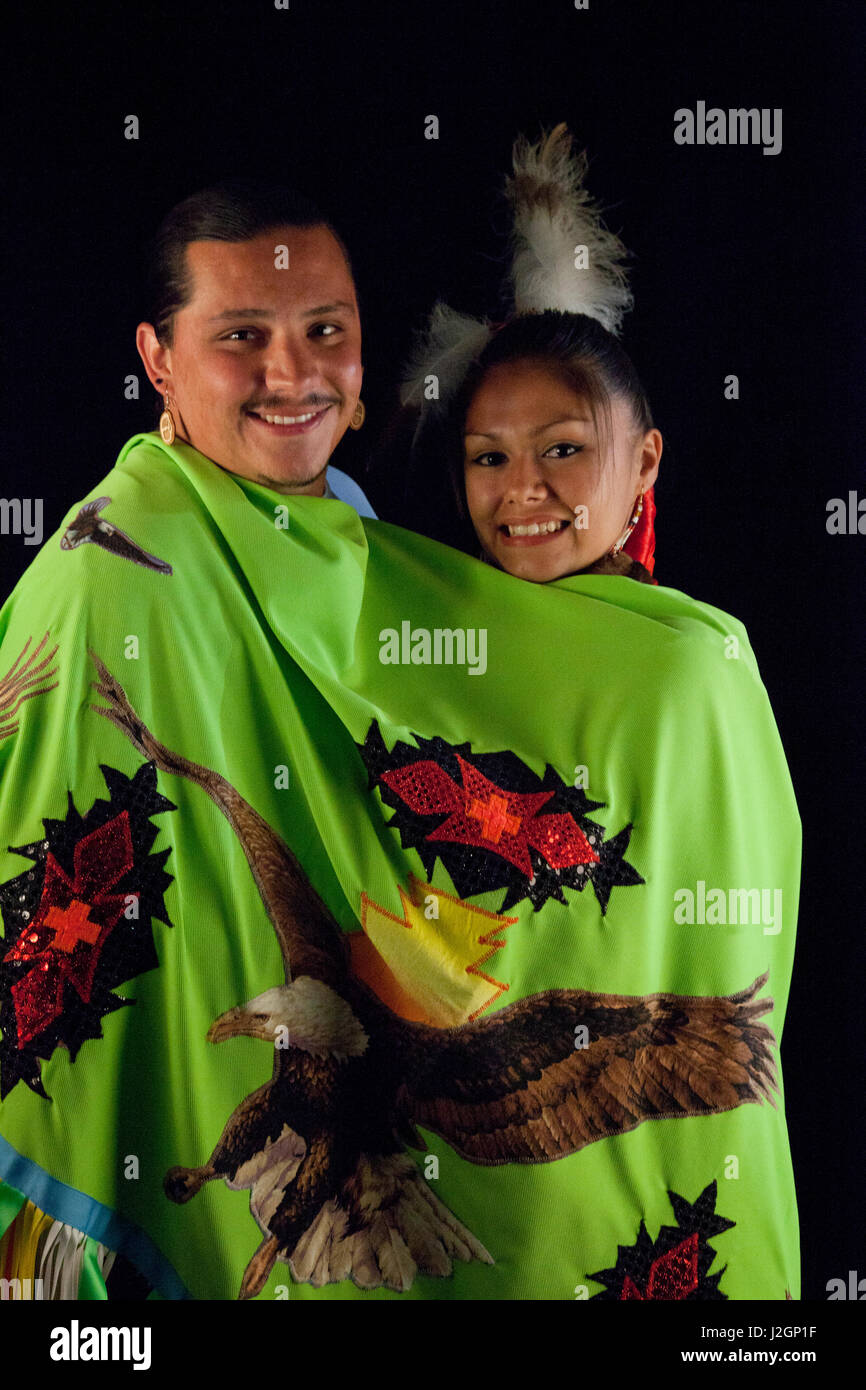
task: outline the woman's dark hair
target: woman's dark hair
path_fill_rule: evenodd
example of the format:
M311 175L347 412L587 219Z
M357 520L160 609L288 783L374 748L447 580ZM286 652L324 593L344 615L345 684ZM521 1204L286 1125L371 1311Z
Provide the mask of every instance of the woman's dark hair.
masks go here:
M600 441L611 435L611 399L624 397L630 404L635 429L644 432L654 427L648 400L631 360L613 335L596 320L585 315L550 310L517 316L495 332L470 367L452 409L452 446L448 451L456 497L463 516L467 515L463 462L463 436L469 405L488 372L495 366L516 361L536 362L557 372L566 384L587 401Z
M289 188L259 180L235 179L202 190L184 199L169 212L159 227L151 245L148 268L148 298L149 318L161 343L171 346L174 315L190 300L191 286L185 249L191 242L203 240L243 242L278 226L308 227L324 226L332 233L342 250L351 274L352 266L346 247L336 230L311 200Z

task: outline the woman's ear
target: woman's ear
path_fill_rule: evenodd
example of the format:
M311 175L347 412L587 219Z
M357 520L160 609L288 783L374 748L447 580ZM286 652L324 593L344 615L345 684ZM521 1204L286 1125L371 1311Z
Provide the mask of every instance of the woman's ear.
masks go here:
M661 433L656 429L651 429L645 434L641 448L640 465L640 480L643 491L648 491L655 483L659 469L659 465L663 449L663 443Z

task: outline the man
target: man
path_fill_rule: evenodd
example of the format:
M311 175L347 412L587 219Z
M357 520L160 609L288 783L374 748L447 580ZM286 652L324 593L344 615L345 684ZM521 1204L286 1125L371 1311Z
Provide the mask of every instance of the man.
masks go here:
M139 324L136 341L150 381L165 398L165 425L220 467L286 494L347 497L366 516L374 515L360 488L328 463L346 428L359 428L365 415L361 401L361 328L351 268L343 243L310 202L284 191L243 183L207 190L185 200L167 216L157 235L151 269L152 322Z
M188 444L211 467L264 486L274 495L341 500L369 519L376 515L358 484L329 461L347 428L359 429L363 424L361 326L351 264L343 241L312 202L281 186L238 180L193 194L170 211L155 236L149 269L150 321L140 323L135 339L149 379L165 400L159 429L172 457ZM83 505L45 548L43 563L51 555L59 609L69 551L77 551L104 571L94 585L81 585L76 596L87 621L100 628L106 603L123 602L122 583L112 566L125 570L133 613L143 571L178 582L183 566L164 558L157 520L161 508L171 509L171 478L155 464L152 436L138 436L120 455L140 484L147 507L134 506L127 523L115 471L99 485L92 503ZM67 1253L54 1263L64 1288L100 1286L112 1266L114 1289L147 1288L141 1276L67 1221L54 1222L54 1238ZM56 690L56 647L37 640L14 662L0 702L0 741L18 734L21 721L13 718L24 701ZM184 641L206 647L217 662L227 651L220 629L194 614L183 626ZM9 602L23 607L39 581L27 574ZM3 1211L21 1203L11 1187L0 1184L0 1231ZM68 1213L62 1199L50 1183L45 1206L61 1217ZM8 1058L2 1085L4 1099L19 1079ZM88 944L86 927L83 936L70 938L70 961ZM20 1024L23 995L5 996ZM30 1172L21 1185L38 1192L41 1180ZM63 1011L57 999L56 1025L63 1032ZM61 629L60 620L49 615L52 636ZM6 769L5 790L10 792L13 778Z
M42 548L0 618L0 1269L48 1297L106 1298L139 1291L173 1299L781 1299L798 1293L795 1197L776 1059L793 953L801 831L784 755L745 632L737 621L674 590L596 574L533 585L322 496L329 453L354 414L361 383L355 300L338 243L322 224L282 219L223 244L194 235L165 265L141 344L150 375L168 399L161 432L132 439L113 470Z

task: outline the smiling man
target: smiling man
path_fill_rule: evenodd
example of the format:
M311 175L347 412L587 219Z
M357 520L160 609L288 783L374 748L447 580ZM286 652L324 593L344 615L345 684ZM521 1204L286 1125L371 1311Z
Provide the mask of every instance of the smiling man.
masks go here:
M165 399L163 438L171 442L172 434L227 471L286 494L339 496L370 517L374 514L359 487L343 473L328 467L331 455L347 429L363 423L360 316L351 268L343 242L311 202L281 188L239 182L198 192L170 212L157 234L151 266L151 321L140 323L136 341L150 380Z
M164 399L159 431L138 434L43 546L4 607L0 628L0 833L4 847L32 840L31 827L81 804L87 825L73 811L72 840L44 846L48 876L39 913L23 905L28 921L50 921L46 935L30 931L22 958L10 952L11 936L0 934L0 1263L16 1280L30 1258L20 1238L33 1220L54 1226L53 1276L42 1261L21 1286L43 1289L46 1297L135 1297L162 1280L145 1271L136 1237L98 1187L77 1183L65 1165L37 1161L50 1131L36 1054L74 1056L84 1041L105 1038L100 1019L125 1003L112 986L137 979L132 995L152 1025L157 1017L136 990L148 972L173 1008L185 1008L211 978L210 950L241 951L233 906L238 864L215 892L206 954L181 977L158 969L165 956L152 927L187 922L229 863L193 804L168 801L156 788L154 766L122 746L94 711L96 659L122 670L162 729L186 725L184 743L202 759L218 746L237 781L264 776L268 816L311 834L302 780L287 768L297 742L284 728L267 752L268 731L307 700L301 725L315 745L333 738L331 710L291 691L299 669L283 644L284 616L309 609L295 541L310 518L334 538L375 516L359 486L329 463L346 430L363 424L361 326L351 265L342 240L313 204L284 188L245 181L206 189L172 208L156 235L151 256L148 317L137 329L136 341L150 381ZM113 1072L100 1048L91 1078L101 1098L137 1091L142 1073ZM116 1175L114 1145L132 1151L128 1122L110 1127L102 1176ZM183 803L167 847L149 856L160 812ZM6 1127L25 1090L25 1134L8 1144ZM29 802L18 780L32 757L39 763ZM222 995L238 963L216 967ZM42 993L26 1028L23 1019L33 985ZM18 871L13 850L0 874L0 886ZM89 1110L85 1099L59 1106L68 1117ZM161 1209L170 1207L158 1176L151 1192ZM55 864L65 886L51 911ZM95 794L94 779L111 781L109 800ZM179 865L186 862L198 881L182 886ZM179 1138L169 1122L162 1136L173 1150ZM8 1011L17 999L19 1028Z
M151 382L162 393L177 436L224 469L281 492L328 495L328 459L349 427L361 427L361 322L348 255L336 233L311 204L288 193L241 183L197 193L173 209L158 232L152 267L152 322L140 323L136 341ZM334 492L341 493L342 473Z

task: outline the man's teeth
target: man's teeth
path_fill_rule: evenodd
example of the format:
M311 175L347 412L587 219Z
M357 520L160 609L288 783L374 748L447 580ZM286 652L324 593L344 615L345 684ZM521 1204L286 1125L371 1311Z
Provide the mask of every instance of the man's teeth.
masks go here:
M506 528L510 537L553 533L559 530L568 523L560 520L524 525L508 525Z
M269 423L279 425L288 425L307 422L313 418L320 412L312 410L311 412L296 416L284 416L265 414L261 416Z

